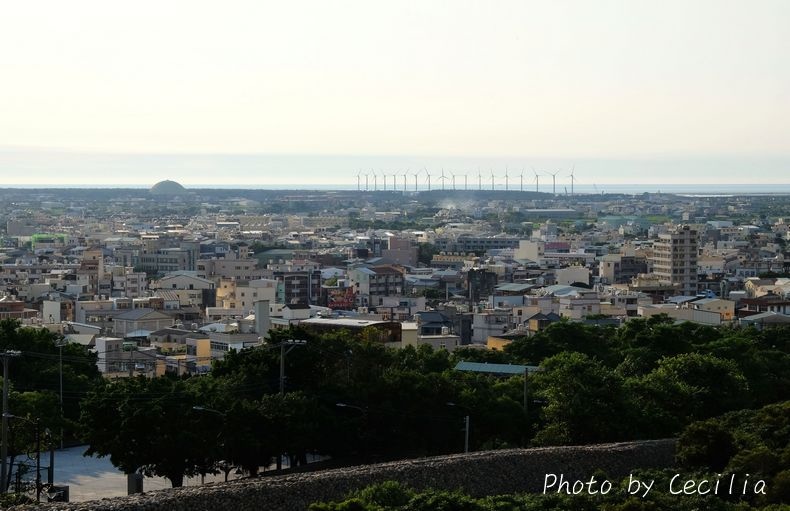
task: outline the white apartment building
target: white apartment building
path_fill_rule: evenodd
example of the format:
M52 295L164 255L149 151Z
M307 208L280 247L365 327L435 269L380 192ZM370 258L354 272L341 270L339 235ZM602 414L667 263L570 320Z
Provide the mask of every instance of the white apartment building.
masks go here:
M698 232L687 225L677 227L674 231L659 234L659 240L654 243L652 261L653 273L663 280L679 285L679 293L685 295L696 295L697 291L698 269Z

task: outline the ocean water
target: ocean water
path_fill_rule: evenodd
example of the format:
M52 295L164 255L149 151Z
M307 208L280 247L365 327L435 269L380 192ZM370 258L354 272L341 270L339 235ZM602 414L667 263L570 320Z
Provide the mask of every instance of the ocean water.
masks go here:
M790 184L631 184L624 183L598 185L576 184L573 189L574 194L598 194L605 193L622 194L665 193L670 194L707 196L724 195L790 195ZM252 184L228 184L206 183L184 186L188 189L252 189L275 190L313 190L328 191L357 190L357 183L335 184L301 183L268 185ZM39 189L111 189L115 188L146 189L151 186L138 184L115 184L111 185L93 184L59 184L53 185L31 184L17 184L4 186L0 184L0 188ZM560 195L571 194L571 188L563 184L556 187L556 193ZM552 193L551 185L541 185L537 188L539 192ZM512 183L506 188L510 191L522 190L518 183ZM420 183L416 191L428 191L427 184ZM522 191L535 191L534 182L529 186L524 186ZM505 185L496 183L494 189L500 191L505 191ZM415 192L413 181L405 189L409 192ZM461 191L465 189L463 183L456 184L455 190ZM482 190L491 191L490 184L483 183ZM469 182L468 190L475 190L479 188ZM444 191L452 191L452 185L445 185ZM400 182L396 189L403 192L403 186ZM432 186L431 190L442 190L440 186ZM377 188L380 192L385 190L379 183ZM373 191L372 182L368 187L368 191ZM391 182L386 190L392 191ZM364 182L360 188L365 189Z

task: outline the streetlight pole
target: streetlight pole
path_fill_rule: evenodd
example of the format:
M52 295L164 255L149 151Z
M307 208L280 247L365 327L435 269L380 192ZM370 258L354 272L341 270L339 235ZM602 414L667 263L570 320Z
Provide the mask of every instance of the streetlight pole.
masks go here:
M465 436L465 448L464 452L467 453L469 452L469 444L470 422L470 416L466 414L465 419L465 424L464 428Z
M464 452L467 453L469 452L469 446L470 424L470 417L469 410L464 407L453 402L447 402L447 406L463 408L466 414L464 418Z
M285 394L285 358L287 354L297 346L303 346L307 344L307 340L297 340L289 339L280 343L280 369L279 392L281 396ZM290 346L290 348L286 350L286 346Z
M360 411L362 416L363 430L361 433L364 435L364 452L365 458L370 459L370 444L369 440L370 436L369 432L368 411L367 407L363 407L341 402L339 402L335 405L340 408L351 408Z
M8 405L9 383L8 384L9 362L10 358L19 356L22 353L18 351L7 351L0 355L3 361L2 418L2 429L1 438L2 444L0 448L1 467L0 472L0 493L5 493L7 490L8 468L7 462L8 454Z
M227 414L218 410L201 406L192 406L192 410L204 413L216 414L222 418L222 427L217 436L217 442L220 447L220 452L224 451L224 437L221 443L219 441L223 434L226 426ZM234 467L226 462L228 461L221 461L216 464L223 466L221 468L224 473L224 479L226 483L228 480L228 473ZM205 474L201 473L201 484L205 484Z

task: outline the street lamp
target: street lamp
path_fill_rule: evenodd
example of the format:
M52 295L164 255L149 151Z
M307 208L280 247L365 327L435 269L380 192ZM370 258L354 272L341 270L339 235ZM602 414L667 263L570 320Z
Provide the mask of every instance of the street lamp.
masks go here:
M280 343L280 387L279 389L280 395L284 395L285 391L285 358L288 353L298 346L305 346L308 342L305 340L297 340L289 339ZM287 345L290 347L286 350Z
M355 405L353 405L341 402L336 403L337 408L338 407L345 408L352 408L360 411L363 415L367 415L367 411L365 408Z
M219 415L223 417L227 417L227 414L218 410L205 407L201 406L194 406L193 405L192 410L197 411L211 413Z
M212 414L220 416L223 421L223 426L220 430L216 438L218 444L224 447L224 438L222 443L220 443L220 439L222 438L225 427L225 422L227 418L227 413L211 408L195 405L197 406L192 406L192 410L194 411ZM224 460L217 461L217 466L224 474L224 479L227 483L229 473L232 469L233 465ZM201 473L201 484L204 484L205 474Z
M446 402L447 406L463 408L466 413L464 420L464 432L465 436L464 445L464 452L467 453L469 452L469 443L470 423L470 419L469 410L464 407L453 402Z
M336 407L343 408L349 408L357 410L361 412L363 425L363 429L361 433L363 437L364 452L366 457L370 457L370 444L369 446L370 435L368 429L369 424L368 421L368 408L341 402L336 403Z

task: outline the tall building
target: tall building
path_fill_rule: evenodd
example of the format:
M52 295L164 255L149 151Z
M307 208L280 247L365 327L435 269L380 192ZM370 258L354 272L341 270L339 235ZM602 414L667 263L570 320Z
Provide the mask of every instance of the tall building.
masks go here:
M698 251L698 232L687 225L682 225L673 231L659 235L659 241L654 243L652 261L653 273L662 280L668 281L675 285L679 286L678 293L685 295L696 295L697 291L698 269L697 261Z

